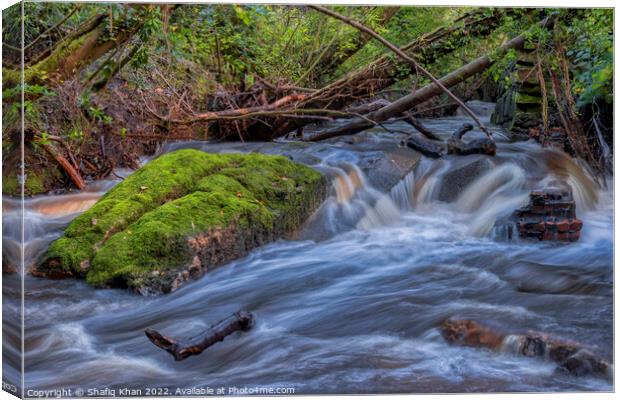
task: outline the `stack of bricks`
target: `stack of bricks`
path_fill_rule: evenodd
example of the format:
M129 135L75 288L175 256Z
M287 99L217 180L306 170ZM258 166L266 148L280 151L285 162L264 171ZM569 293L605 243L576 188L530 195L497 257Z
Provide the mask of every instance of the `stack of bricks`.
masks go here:
M575 204L570 191L554 189L542 191L533 191L530 195L530 201L528 205L514 212L513 217L517 225L518 231L521 238L533 240L573 242L579 240L582 221L576 217L575 208Z

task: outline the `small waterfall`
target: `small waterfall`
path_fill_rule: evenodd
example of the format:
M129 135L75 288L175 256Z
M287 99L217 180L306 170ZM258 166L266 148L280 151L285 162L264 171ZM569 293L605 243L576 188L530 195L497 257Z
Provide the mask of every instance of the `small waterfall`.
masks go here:
M415 200L416 186L415 172L411 171L400 181L391 189L390 193L390 197L395 204L402 210L411 210L415 207L414 200Z
M549 171L568 184L571 188L576 204L578 212L583 211L592 210L598 201L597 183L584 171L585 169L569 156L565 153L554 149L547 149L543 154L546 160Z
M460 211L470 213L481 209L483 205L490 205L497 202L495 198L502 193L510 191L514 192L522 188L525 180L525 175L521 168L514 164L510 163L499 166L491 170L479 178L466 188L464 192L458 197L455 204L455 208Z
M416 184L412 199L411 200L412 207L414 208L418 205L425 204L432 204L437 199L443 176L450 170L451 164L443 160L439 160L427 165L421 164L419 173L421 178L416 179Z
M359 189L367 186L365 178L361 170L356 166L351 164L347 164L348 172L345 169L337 170L337 175L332 184L333 187L336 193L336 201L340 204L349 202L356 192Z
M356 165L348 163L341 163L337 166L321 165L317 168L332 178L332 185L333 193L323 204L308 223L305 232L301 237L324 238L353 229L369 229L373 227L385 225L397 221L401 213L400 209L388 195L377 190L369 184L364 173Z
M516 232L502 232L494 231L496 221L509 216L513 211L527 204L529 192L542 184L547 180L554 181L560 178L570 185L575 195L576 202L584 209L595 206L597 193L595 184L571 158L554 150L541 152L543 156L548 155L547 162L549 169L540 169L540 174L547 177L538 183L528 180L523 166L519 163L507 162L489 169L463 188L461 192L454 201L442 206L436 201L447 173L462 165L453 159L433 160L424 160L386 194L380 193L368 185L363 173L353 165L349 165L337 175L334 181L337 206L331 204L331 221L337 221L344 214L348 215L347 229L368 229L400 221L402 213L411 212L442 213L447 211L455 212L456 218L467 225L467 231L471 236L517 237Z

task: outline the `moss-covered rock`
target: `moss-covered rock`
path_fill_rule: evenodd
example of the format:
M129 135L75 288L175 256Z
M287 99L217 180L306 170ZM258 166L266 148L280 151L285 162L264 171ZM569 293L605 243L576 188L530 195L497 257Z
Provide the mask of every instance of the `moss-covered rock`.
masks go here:
M85 277L88 283L97 287L129 287L143 294L166 292L174 289L192 277L200 276L208 269L244 255L253 248L290 234L317 208L326 196L328 182L320 173L308 167L295 163L284 157L258 154L211 154L195 150L180 150L157 158L138 170L106 194L90 209L73 221L66 230L63 236L52 243L36 273L51 276L72 276Z

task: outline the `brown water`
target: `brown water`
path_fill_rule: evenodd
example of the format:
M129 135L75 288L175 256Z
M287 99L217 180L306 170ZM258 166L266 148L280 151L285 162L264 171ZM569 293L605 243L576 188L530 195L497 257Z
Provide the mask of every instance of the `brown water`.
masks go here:
M205 277L168 295L155 298L140 297L121 290L95 290L76 280L53 281L25 276L25 383L27 389L92 388L166 388L168 394L192 387L294 387L296 393L382 393L613 390L610 380L594 378L577 378L557 371L553 363L480 349L448 346L436 328L446 317L473 318L507 332L542 331L587 344L603 357L612 358L613 273L612 269L613 207L611 190L598 189L579 165L532 143L509 143L500 139L497 158L471 156L422 161L391 189L372 166L390 159L402 137L375 129L360 135L360 143L350 144L345 137L322 144L234 144L182 143L166 145L162 152L190 146L208 151L256 151L285 154L316 167L333 178L333 193L306 225L299 240L277 242L253 251L249 256L209 272ZM581 241L569 245L504 241L494 228L494 222L526 202L529 191L559 179L572 186L584 225ZM85 193L27 199L24 216L26 265L32 264L71 219L87 208L117 181L101 182ZM171 335L191 335L241 308L256 313L257 325L247 334L236 334L199 355L179 363L147 341L143 330L151 326ZM20 308L19 275L4 275L4 381L19 382ZM3 201L3 255L19 265L19 203L5 197ZM474 179L457 192L451 173L475 162L484 164ZM466 118L454 117L425 121L429 127L446 132L453 132Z

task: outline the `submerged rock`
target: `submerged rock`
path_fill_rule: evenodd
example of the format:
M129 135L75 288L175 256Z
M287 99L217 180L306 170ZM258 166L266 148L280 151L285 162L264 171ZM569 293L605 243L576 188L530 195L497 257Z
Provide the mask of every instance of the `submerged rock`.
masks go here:
M441 324L440 330L444 339L451 344L475 347L483 347L527 357L538 357L557 363L560 370L577 376L592 375L610 379L613 377L613 366L610 362L599 357L584 345L580 343L555 338L547 334L531 331L524 334L502 334L491 328L472 320L458 320L448 319Z
M270 156L259 154L211 154L196 150L187 149L166 154L147 164L104 195L95 205L71 223L62 237L54 241L33 274L54 277L76 276L85 278L88 283L97 287L128 287L142 294L158 294L174 290L187 281L200 276L209 269L245 255L252 249L293 233L326 197L328 182L319 172L281 156Z
M451 202L457 199L460 194L472 183L486 172L492 169L494 165L492 161L487 157L482 157L478 158L472 158L465 160L459 160L463 163L460 166L453 168L444 175L439 189L438 200L446 202Z

